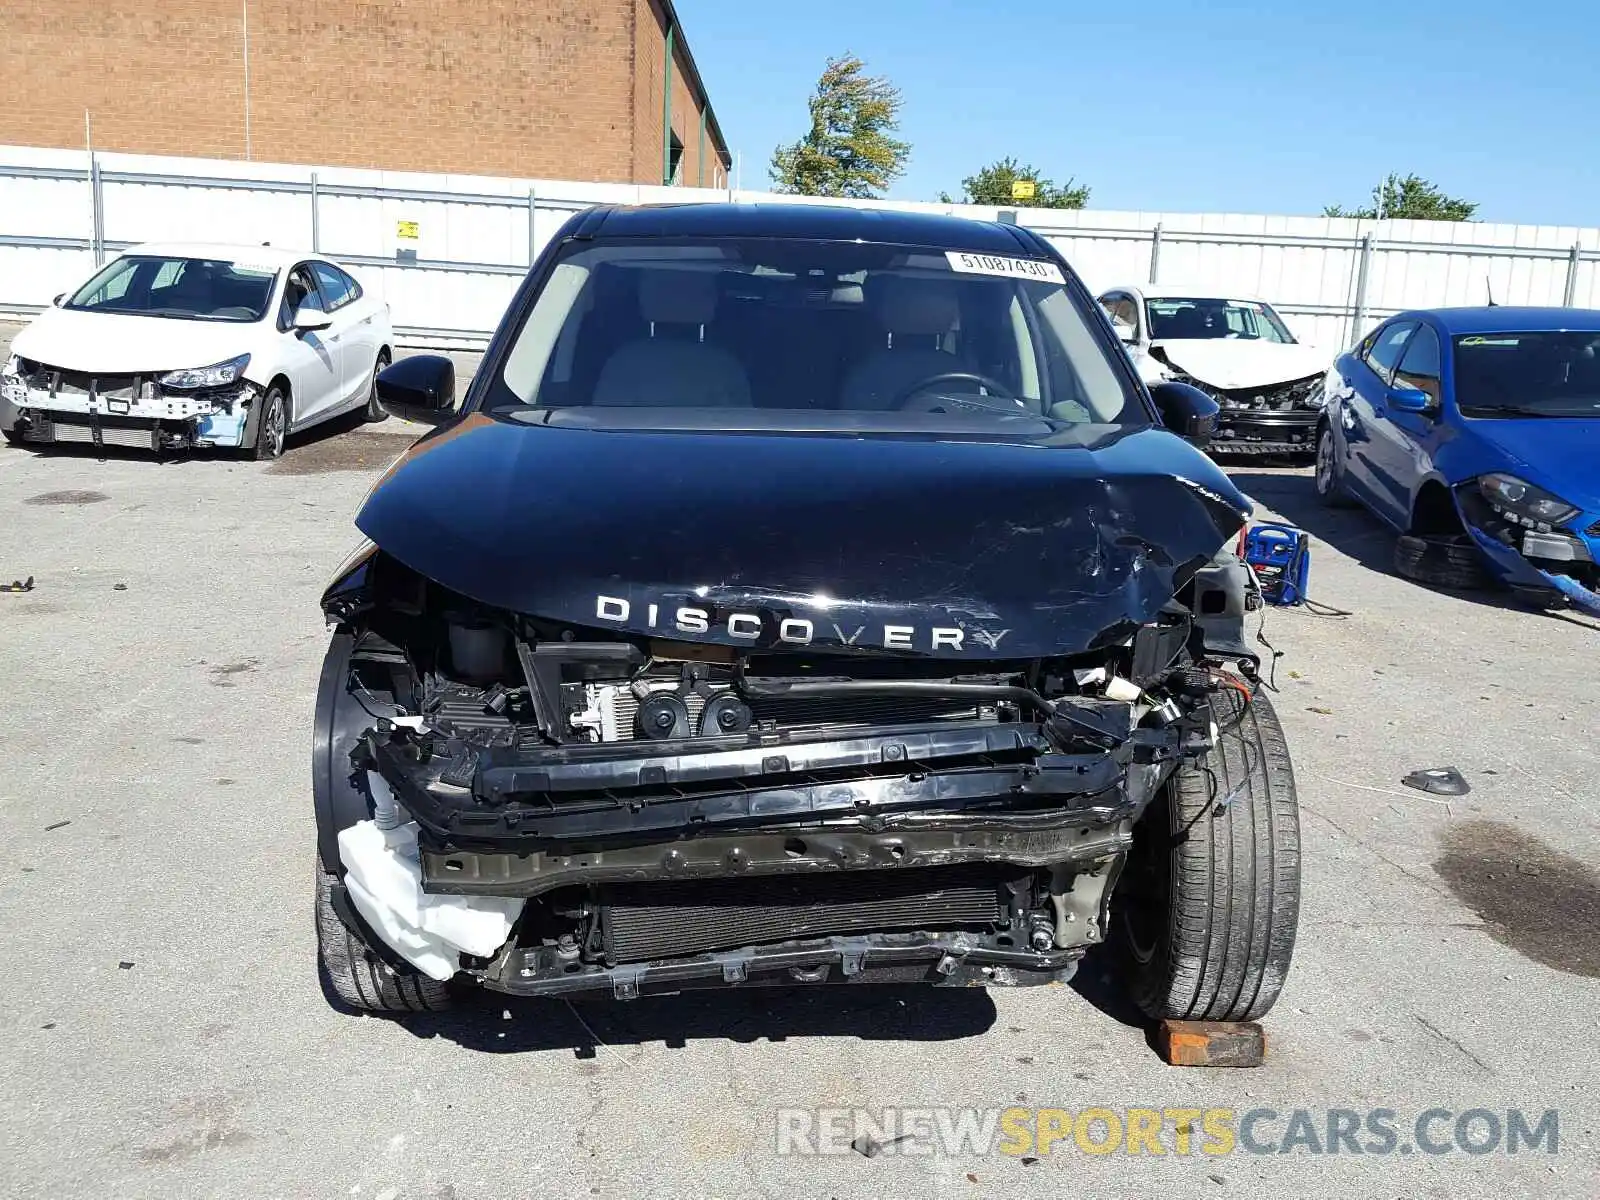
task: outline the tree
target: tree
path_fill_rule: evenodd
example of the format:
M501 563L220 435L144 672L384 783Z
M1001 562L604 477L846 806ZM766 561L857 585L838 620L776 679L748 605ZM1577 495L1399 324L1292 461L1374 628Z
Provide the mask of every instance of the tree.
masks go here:
M769 174L780 193L864 199L880 196L904 171L911 146L891 135L898 130L902 95L887 79L864 74L865 64L859 57L849 54L829 59L809 103L811 129L793 144L775 149Z
M1436 186L1412 173L1403 178L1391 173L1379 187L1373 189L1371 206L1346 211L1338 204L1324 209L1323 216L1375 219L1381 214L1383 218L1453 221L1471 220L1478 207L1476 203L1447 196Z
M1072 179L1059 188L1043 176L1031 165L1022 165L1009 156L985 167L962 181L963 193L960 203L1013 207L1034 207L1064 209L1082 209L1086 204L1091 191L1087 186L1075 185ZM1013 198L1012 184L1019 180L1030 181L1036 186L1033 197ZM940 193L941 202L954 203L947 193Z

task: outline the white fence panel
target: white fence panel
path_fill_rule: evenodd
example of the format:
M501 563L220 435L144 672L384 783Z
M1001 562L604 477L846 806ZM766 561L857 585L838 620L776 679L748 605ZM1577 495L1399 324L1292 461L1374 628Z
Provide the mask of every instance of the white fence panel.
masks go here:
M0 312L36 311L127 244L158 240L196 240L302 246L350 263L388 303L407 343L447 346L481 343L493 329L527 267L572 213L595 203L719 202L832 204L839 201L739 191L424 174L114 154L91 156L79 151L0 147ZM1152 282L1263 296L1279 307L1300 338L1335 352L1385 316L1405 308L1484 303L1600 306L1600 229L1261 215L1039 210L876 201L861 207L949 214L1026 224L1059 248L1092 289Z

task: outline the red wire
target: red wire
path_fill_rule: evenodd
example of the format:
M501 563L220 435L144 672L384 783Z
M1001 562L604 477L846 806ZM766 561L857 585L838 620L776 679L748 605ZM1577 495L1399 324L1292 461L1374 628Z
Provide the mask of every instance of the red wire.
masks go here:
M1247 706L1253 699L1253 693L1242 681L1222 672L1217 672L1213 676L1218 682L1241 693Z

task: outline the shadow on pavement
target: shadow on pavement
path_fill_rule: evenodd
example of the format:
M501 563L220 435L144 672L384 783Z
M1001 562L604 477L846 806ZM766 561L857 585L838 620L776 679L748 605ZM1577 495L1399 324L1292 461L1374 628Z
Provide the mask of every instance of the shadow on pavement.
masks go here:
M1292 525L1304 530L1363 566L1383 574L1395 575L1393 564L1395 534L1385 525L1361 507L1332 507L1324 504L1316 494L1310 472L1293 473L1255 469L1237 469L1226 472L1238 488ZM1258 513L1254 523L1267 519L1265 515Z
M781 1042L791 1038L848 1037L872 1041L946 1041L981 1035L992 1027L998 1014L986 990L884 984L711 989L625 1001L589 997L575 1000L518 998L484 993L468 996L450 1013L412 1015L396 1022L416 1037L449 1039L467 1049L490 1053L570 1050L578 1060L596 1058L605 1048L660 1043L669 1049L682 1049L692 1041Z
M753 986L727 990L715 988L622 1001L592 995L571 1000L520 998L485 992L463 992L449 1012L413 1014L393 1022L417 1038L440 1038L483 1053L571 1051L578 1060L594 1059L610 1048L656 1043L678 1050L695 1041L780 1042L793 1038L849 1037L867 1041L941 1042L979 1036L992 1029L998 1013L988 989L937 987L913 984L863 984L859 985ZM1107 956L1092 954L1069 986L1094 1008L1122 1025L1146 1030L1149 1024L1115 982ZM1041 1004L1059 1004L1061 993L1049 985L1022 990ZM324 981L323 992L331 1007L349 1013Z

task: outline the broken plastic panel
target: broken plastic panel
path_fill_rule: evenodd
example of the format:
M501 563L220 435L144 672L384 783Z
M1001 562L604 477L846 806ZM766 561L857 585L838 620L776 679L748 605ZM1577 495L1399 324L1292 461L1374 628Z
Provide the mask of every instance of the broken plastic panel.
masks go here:
M429 977L444 982L460 970L459 954L492 957L507 940L525 902L521 899L479 896L440 896L423 894L415 823L385 831L371 821L362 821L340 832L338 839L341 859L346 868L345 884L355 908L387 945Z

